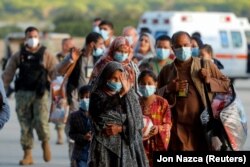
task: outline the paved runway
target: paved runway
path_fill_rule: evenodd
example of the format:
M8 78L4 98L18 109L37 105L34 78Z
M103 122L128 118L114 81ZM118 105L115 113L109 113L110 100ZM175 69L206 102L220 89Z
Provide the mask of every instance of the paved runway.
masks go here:
M0 167L18 167L18 161L22 158L23 154L21 147L19 143L20 133L20 129L14 108L15 106L14 98L13 97L9 99L11 107L11 118L4 128L0 132ZM34 167L69 167L68 153L68 149L67 144L61 145L55 145L56 139L56 132L52 123L51 125L51 139L50 141L52 149L52 158L51 162L47 163L44 162L42 156L42 151L40 143L37 139L37 136L34 132L35 139L35 143L33 153L34 163L35 161ZM248 129L250 129L250 80L238 80L235 84L238 93L243 103L246 112L248 117ZM248 138L244 148L244 150L250 150L250 135L248 135Z

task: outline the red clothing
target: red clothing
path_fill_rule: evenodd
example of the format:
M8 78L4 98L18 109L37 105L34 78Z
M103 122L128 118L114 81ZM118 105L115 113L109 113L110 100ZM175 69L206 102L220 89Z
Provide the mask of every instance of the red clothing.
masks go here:
M153 160L153 154L152 156L153 151L165 151L169 148L168 147L170 136L170 132L172 124L171 119L171 114L169 106L167 100L159 96L155 95L156 97L154 101L148 106L144 105L142 100L140 100L140 102L142 109L143 114L151 118L152 121L155 127L157 124L159 131L158 129L158 134L157 134L149 139L143 142L146 154L147 154L150 164L150 166L152 166Z

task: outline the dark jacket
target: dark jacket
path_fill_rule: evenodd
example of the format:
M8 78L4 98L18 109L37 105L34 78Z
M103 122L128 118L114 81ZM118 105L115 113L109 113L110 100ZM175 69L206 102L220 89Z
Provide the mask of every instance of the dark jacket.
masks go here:
M224 67L222 63L217 59L213 58L214 63L218 68L218 69L222 70L220 69L224 69Z
M91 122L90 118L89 118L84 115L84 111L80 109L79 111L75 112L70 115L70 129L69 134L70 138L74 140L75 142L74 148L72 156L72 159L78 160L80 159L86 161L87 161L88 149L89 149L90 141L88 141L84 140L84 135L90 131L92 131L91 128Z

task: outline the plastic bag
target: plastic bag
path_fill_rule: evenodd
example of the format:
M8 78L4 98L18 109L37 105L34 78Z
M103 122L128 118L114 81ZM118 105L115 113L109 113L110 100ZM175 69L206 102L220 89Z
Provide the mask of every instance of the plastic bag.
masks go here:
M59 97L53 101L51 105L51 109L50 114L49 121L55 123L66 123L68 117L69 111L69 107L65 98Z
M224 93L217 93L212 102L213 113L216 119L217 117L221 122L224 128L228 138L229 144L230 142L231 147L234 151L238 151L242 149L246 141L247 135L247 118L244 111L244 108L238 96L237 95L233 86L231 86L231 90L230 93L222 94Z
M69 111L69 106L67 102L65 90L65 78L61 77L63 76L59 76L54 80L52 81L51 88L51 94L52 100L50 110L49 122L58 123L66 123L68 117Z

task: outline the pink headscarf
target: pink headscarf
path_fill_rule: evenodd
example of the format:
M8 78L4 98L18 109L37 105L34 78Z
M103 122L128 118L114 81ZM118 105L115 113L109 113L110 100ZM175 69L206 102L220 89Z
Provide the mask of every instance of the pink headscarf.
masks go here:
M129 64L133 56L133 50L130 45L128 41L125 37L121 36L118 36L111 44L108 51L107 50L107 54L102 57L101 58L96 64L92 73L90 80L91 81L97 77L99 77L98 76L105 66L107 64L112 61L116 61L114 59L115 52L119 49L117 48L123 47L128 48L128 55L129 53L128 59L121 63L128 74L129 80L132 82L136 81L135 80L135 74L134 70Z
M119 47L123 47L128 49L128 53L129 55L128 60L129 62L132 58L133 50L130 45L128 41L125 37L121 36L118 36L111 44L108 51L106 56L109 57L111 57L113 60L113 57L115 53L118 49ZM125 61L123 62L122 63L122 64L127 62Z

